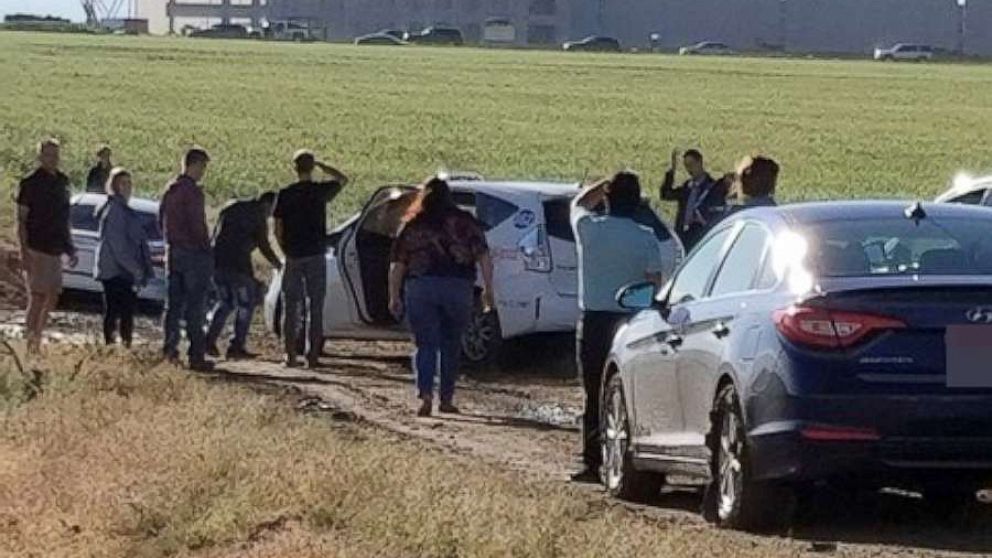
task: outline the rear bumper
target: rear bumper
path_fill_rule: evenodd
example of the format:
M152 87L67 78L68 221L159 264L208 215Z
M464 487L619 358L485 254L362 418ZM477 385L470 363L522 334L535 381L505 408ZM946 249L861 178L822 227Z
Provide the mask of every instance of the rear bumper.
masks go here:
M888 482L911 485L934 479L956 479L962 482L976 482L992 479L992 430L987 436L957 437L928 436L924 437L900 436L881 436L876 439L847 440L839 439L828 440L812 439L805 433L811 427L824 425L798 421L784 421L765 424L749 433L751 469L756 480L814 481L835 478L854 478L866 482Z

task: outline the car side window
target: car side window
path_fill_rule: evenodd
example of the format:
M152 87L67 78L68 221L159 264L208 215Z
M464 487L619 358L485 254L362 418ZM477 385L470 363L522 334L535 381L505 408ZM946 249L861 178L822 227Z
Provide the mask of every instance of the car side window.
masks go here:
M70 218L71 228L75 230L90 231L96 232L99 228L99 221L96 215L96 206L91 204L76 204L71 207L70 214Z
M571 200L568 198L557 198L555 199L547 200L543 202L544 214L548 236L570 242L575 242L575 235L570 222Z
M519 209L516 205L502 199L483 193L479 193L475 194L476 215L483 227L487 231L491 230L498 226L515 214Z
M703 297L708 282L719 262L723 247L733 230L729 226L710 237L692 253L677 274L669 294L669 301L673 304L679 304L699 299Z
M745 292L751 289L769 243L769 236L762 227L749 223L740 233L728 253L714 282L711 293L713 297Z
M983 200L987 190L982 190L978 190L958 197L951 200L951 203L956 203L974 205L980 204Z

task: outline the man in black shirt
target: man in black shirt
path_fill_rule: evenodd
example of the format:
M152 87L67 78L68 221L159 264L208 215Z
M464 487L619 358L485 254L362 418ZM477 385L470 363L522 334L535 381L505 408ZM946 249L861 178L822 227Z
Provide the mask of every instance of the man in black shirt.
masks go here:
M96 154L97 158L96 164L89 170L86 183L86 191L96 193L105 193L106 189L106 183L113 166L111 159L112 152L110 147L106 145L102 145L98 150Z
M326 207L348 182L348 177L336 169L316 160L313 152L302 150L293 155L298 181L279 192L273 214L277 240L286 257L286 262L282 285L284 304L284 336L287 367L295 367L301 325L307 320L307 365L312 368L318 366L323 342L323 307L326 285ZM319 182L312 179L315 168L330 176L331 180ZM308 320L303 319L302 305L305 297L308 303Z
M60 145L55 139L48 139L38 145L38 168L19 183L16 201L21 260L29 295L26 322L28 352L32 354L39 352L43 332L50 312L56 305L62 289L62 256L67 256L69 267L74 268L78 262L70 230L70 198L68 177L59 170L60 160Z
M209 355L219 358L220 354L216 344L231 313L236 312L234 333L226 352L226 359L249 359L255 356L247 351L246 342L257 300L258 284L254 277L251 255L257 248L275 269L282 269L282 263L273 251L268 240L269 231L267 221L272 212L276 197L275 192L265 192L256 198L245 200L232 200L221 211L214 231L213 246L215 268L214 282L217 289L218 299L207 334L207 350Z

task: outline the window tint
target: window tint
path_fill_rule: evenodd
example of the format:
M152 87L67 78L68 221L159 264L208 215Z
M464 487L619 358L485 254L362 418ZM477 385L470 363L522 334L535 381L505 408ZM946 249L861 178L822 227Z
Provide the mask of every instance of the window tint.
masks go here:
M953 203L957 203L973 205L978 205L983 201L986 191L987 190L978 190L950 200Z
M571 242L575 242L575 236L570 222L571 200L567 198L562 198L544 201L544 208L547 232L552 237Z
M927 217L918 223L906 218L886 218L834 221L811 226L804 233L810 244L808 262L810 269L822 277L853 277L887 275L983 275L992 274L992 248L987 244L992 235L992 218L977 218L971 214L965 218Z
M481 193L475 194L476 215L486 231L493 229L515 214L519 209L516 205L499 198Z
M79 204L71 206L70 221L72 229L87 231L97 231L99 227L99 222L95 214L96 210L95 205L85 204Z
M643 203L634 216L634 220L641 225L650 228L654 232L656 239L660 242L666 242L670 241L672 237L670 232L658 216L647 203Z
M144 230L149 240L156 241L162 240L162 236L158 221L158 217L155 213L138 212L138 215Z
M727 228L718 232L697 248L680 269L675 279L670 292L669 299L671 303L677 304L701 299L714 268L719 264L718 259L721 254L722 248L729 236L731 229Z
M768 235L762 228L756 225L748 225L742 231L731 248L714 283L711 296L718 296L749 291L752 287L768 243Z

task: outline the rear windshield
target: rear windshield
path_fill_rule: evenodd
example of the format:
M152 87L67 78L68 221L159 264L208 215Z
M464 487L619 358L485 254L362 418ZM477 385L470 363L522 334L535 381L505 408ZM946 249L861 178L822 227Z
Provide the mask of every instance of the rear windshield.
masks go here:
M810 244L808 262L819 277L850 277L888 275L992 275L992 220L926 218L917 223L903 217L865 221L835 221L808 226L804 233Z

